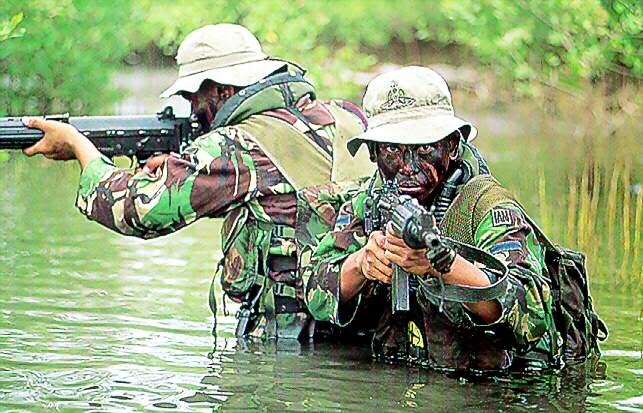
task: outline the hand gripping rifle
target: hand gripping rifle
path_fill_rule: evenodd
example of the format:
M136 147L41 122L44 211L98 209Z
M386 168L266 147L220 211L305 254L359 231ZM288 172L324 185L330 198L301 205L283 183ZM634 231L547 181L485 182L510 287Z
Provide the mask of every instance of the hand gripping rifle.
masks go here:
M86 137L105 155L111 158L117 156L135 157L141 166L149 157L163 153L179 152L189 145L200 133L197 123L188 118L174 116L172 107L168 106L160 112L154 115L120 116L93 116L71 117L67 114L45 116L45 119L58 121L70 124L80 131ZM7 149L24 149L38 142L43 136L43 132L38 129L29 128L24 125L19 117L0 118L0 150Z
M366 204L365 217L365 229L368 234L376 230L386 231L386 226L390 222L394 233L403 240L411 249L426 249L427 258L438 272L447 273L455 257L455 250L440 237L433 215L417 203L417 200L405 195L399 195L399 189L395 181L390 181L385 183L377 197L369 197ZM392 308L393 313L410 310L410 295L411 285L409 274L397 265L393 264L392 288L391 292Z
M418 204L416 199L400 194L396 182L386 182L377 195L371 186L365 207L365 229L368 235L375 230L386 230L386 225L390 222L394 233L412 249L426 249L426 255L434 270L441 274L447 273L455 259L456 253L468 261L476 263L479 268L484 268L485 273L492 276L490 285L486 287L471 287L452 284L445 285L441 276L424 278L412 277L412 283L409 274L396 265L393 266L392 288L391 295L393 313L400 311L409 311L411 286L415 284L418 293L437 305L441 312L445 301L464 303L493 300L503 296L506 292L508 281L508 269L504 263L489 253L467 244L442 236L437 228L433 208L430 212ZM447 203L447 191L451 192L456 180L460 178L461 173L454 174L451 187L446 185L438 200ZM435 211L438 219L444 218L440 211Z

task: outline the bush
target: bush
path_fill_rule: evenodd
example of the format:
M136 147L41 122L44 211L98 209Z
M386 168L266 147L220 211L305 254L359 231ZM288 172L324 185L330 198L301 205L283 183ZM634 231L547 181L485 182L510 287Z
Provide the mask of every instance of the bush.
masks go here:
M128 41L131 32L129 14L130 0L115 0L108 2L100 2L89 0L5 0L0 3L0 16L25 16L21 25L24 30L23 36L4 40L0 49L0 114L31 114L58 111L68 111L76 114L104 111L120 96L114 91L110 81L110 77L130 48Z
M170 64L180 41L192 30L206 24L225 22L244 24L256 34L269 54L297 62L308 68L324 97L357 97L362 88L353 82L355 72L370 70L380 55L400 61L390 50L392 43L418 48L431 44L433 50L449 50L466 57L467 65L480 65L508 82L517 95L539 96L549 88L573 92L601 79L618 79L612 84L638 83L643 75L639 36L642 20L641 3L633 0L544 0L540 1L480 0L398 0L394 3L378 0L315 1L309 0L236 0L232 1L120 0L101 2L86 0L4 0L0 5L0 22L24 12L24 36L4 41L0 53L0 113L49 112L63 110L75 113L105 110L118 96L110 86L110 76L123 61L134 62L147 51L160 51L163 64ZM0 25L0 36L12 33L11 22Z

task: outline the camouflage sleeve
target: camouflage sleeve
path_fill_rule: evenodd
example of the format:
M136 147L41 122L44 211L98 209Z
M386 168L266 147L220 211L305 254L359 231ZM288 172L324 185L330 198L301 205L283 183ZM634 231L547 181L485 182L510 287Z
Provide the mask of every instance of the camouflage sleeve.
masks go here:
M366 193L362 192L340 207L338 212L333 231L326 233L317 246L308 264L302 268L303 279L307 280L305 287L305 299L308 309L315 319L323 321L329 321L340 326L346 326L352 321L360 305L362 297L361 293L347 302L341 304L340 297L340 277L342 264L349 255L357 251L367 243L363 228L363 205Z
M498 300L502 310L501 318L487 327L496 326L510 332L511 345L521 352L529 350L541 350L547 354L557 347L557 338L554 326L552 295L545 277L544 249L537 239L533 229L526 219L523 211L516 205L508 203L497 206L484 216L475 233L476 246L490 253L505 263L509 270L509 283L505 296ZM469 317L474 326L478 324Z
M146 238L150 238L171 233L203 217L220 217L228 211L254 198L269 194L286 193L294 191L264 152L249 138L233 127L226 127L198 138L182 155L172 155L152 174L144 172L132 173L127 170L118 168L108 159L104 157L93 160L82 170L76 204L80 211L90 219L122 234Z

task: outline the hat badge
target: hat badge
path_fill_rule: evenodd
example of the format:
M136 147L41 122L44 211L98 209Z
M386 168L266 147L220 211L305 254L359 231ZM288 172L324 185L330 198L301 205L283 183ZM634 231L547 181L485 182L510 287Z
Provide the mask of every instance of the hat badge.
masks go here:
M394 110L406 107L412 106L416 103L416 99L407 95L405 91L401 89L396 81L392 81L390 85L389 90L387 94L387 99L380 107L380 112Z

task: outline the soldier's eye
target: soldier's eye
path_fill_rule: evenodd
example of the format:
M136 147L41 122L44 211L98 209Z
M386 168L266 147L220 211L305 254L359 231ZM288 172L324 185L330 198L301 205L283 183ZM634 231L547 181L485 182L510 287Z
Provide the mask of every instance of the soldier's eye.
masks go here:
M434 149L434 147L428 144L424 144L426 145L421 145L417 148L417 152L420 154L427 154L433 151Z
M394 153L398 153L400 152L400 148L396 145L386 145L385 144L384 149L386 152L394 154Z

